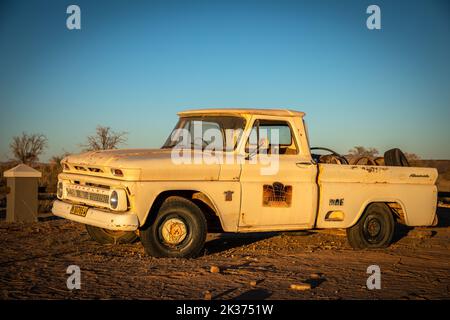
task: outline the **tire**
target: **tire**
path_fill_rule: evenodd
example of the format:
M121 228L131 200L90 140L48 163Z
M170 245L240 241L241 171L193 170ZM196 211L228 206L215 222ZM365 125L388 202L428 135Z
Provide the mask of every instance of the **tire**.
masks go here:
M398 148L394 148L389 150L384 153L384 161L386 166L410 166L408 161L406 157L403 152L399 149Z
M383 166L385 165L384 158L384 157L378 157L374 159L374 162L377 163L375 164L379 166Z
M114 231L101 228L89 225L86 225L86 229L91 238L97 242L101 244L126 244L135 242L138 238L138 236L135 232L129 231Z
M199 207L189 200L181 197L173 196L166 199L161 206L155 219L140 231L141 241L147 254L151 256L158 257L192 258L198 256L203 248L206 239L207 229L207 223L204 215Z
M389 246L393 238L395 222L390 208L385 203L371 203L366 209L364 213L356 224L350 228L346 229L348 242L354 249L375 248L384 248Z

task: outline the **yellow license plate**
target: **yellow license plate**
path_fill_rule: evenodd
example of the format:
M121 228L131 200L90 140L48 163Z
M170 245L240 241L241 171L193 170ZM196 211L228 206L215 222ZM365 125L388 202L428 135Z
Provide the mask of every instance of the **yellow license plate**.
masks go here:
M70 211L70 214L73 214L78 216L85 217L87 214L89 208L85 206L77 205L73 205Z

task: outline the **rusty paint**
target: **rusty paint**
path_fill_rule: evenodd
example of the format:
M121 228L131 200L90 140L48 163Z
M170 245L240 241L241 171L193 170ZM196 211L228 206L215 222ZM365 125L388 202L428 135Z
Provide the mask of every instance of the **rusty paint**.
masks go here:
M211 210L213 210L216 214L217 216L217 210L213 203L212 202L205 194L200 192L197 192L192 195L192 199L196 199L203 202L204 203L208 206L209 206Z
M383 171L386 171L390 169L385 167L371 166L351 166L351 169L356 170L354 169L359 169L367 171L369 173L375 173Z
M241 212L241 219L242 225L245 225L245 218L244 220L245 216L245 213L243 212Z

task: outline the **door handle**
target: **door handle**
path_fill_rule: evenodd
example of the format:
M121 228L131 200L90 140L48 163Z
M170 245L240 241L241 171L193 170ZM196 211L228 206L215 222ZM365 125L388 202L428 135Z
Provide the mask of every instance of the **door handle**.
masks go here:
M314 164L310 161L300 161L302 162L297 162L296 165L299 166L310 166Z

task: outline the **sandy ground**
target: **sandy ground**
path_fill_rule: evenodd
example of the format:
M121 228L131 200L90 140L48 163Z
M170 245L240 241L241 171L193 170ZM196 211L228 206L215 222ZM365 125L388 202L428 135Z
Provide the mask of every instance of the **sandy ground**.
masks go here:
M213 299L450 299L450 208L439 208L440 223L437 227L409 229L400 226L396 231L395 243L387 249L356 251L350 248L342 231L299 232L233 235L229 234L209 234L204 255L196 259L157 259L146 256L140 243L125 245L100 245L92 241L82 225L64 220L53 220L31 224L14 224L0 223L0 299L7 299L203 299L209 296ZM66 287L66 270L69 265L78 265L81 269L81 290L71 290ZM367 290L367 267L371 265L378 265L381 269L381 290ZM305 291L293 290L289 286L302 283L311 283L311 289ZM211 266L219 266L220 272L210 273Z

